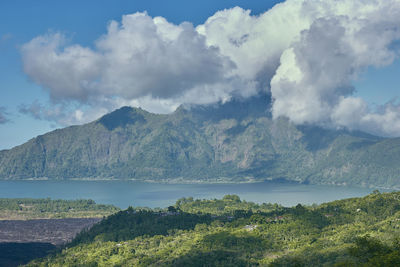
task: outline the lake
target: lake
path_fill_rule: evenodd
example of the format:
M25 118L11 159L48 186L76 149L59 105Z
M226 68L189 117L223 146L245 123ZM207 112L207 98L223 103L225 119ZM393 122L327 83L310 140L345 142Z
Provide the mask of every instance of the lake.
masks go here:
M236 194L242 199L259 203L267 202L280 204L286 206L293 206L299 203L306 204L321 203L344 198L365 196L374 190L370 188L366 188L320 185L311 185L281 182L276 182L268 181L259 183L237 184L168 184L148 183L133 181L0 181L0 198L45 198L49 197L53 199L92 199L101 204L112 204L124 209L129 206L152 207L166 207L175 203L178 198L185 197L191 197L203 199L221 198L227 194Z

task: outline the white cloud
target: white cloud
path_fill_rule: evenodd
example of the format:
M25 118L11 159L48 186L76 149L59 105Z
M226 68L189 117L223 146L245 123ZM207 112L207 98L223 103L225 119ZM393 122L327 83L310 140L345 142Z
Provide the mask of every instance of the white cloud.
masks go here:
M101 57L91 50L78 45L74 45L61 49L66 42L65 37L58 33L36 37L22 47L24 70L35 82L41 85L49 91L52 98L56 100L78 100L86 101L94 94L96 94L96 82L100 76L102 61Z
M140 106L154 112L169 112L182 103L194 103L203 104L229 100L233 96L249 97L261 90L270 90L273 100L272 112L274 117L285 116L297 124L317 124L330 127L346 127L384 135L400 135L399 106L392 103L381 107L379 112L373 111L363 99L354 97L353 81L369 66L380 67L389 65L398 58L400 33L400 0L288 0L255 17L249 11L238 7L219 11L195 28L189 23L173 24L161 17L150 18L145 12L122 16L122 22L110 21L106 35L99 37L92 49L68 43L60 33L39 36L23 46L22 51L25 72L36 82L49 91L54 107L60 107L60 114L70 114L78 124L90 120L95 109L106 112L123 105ZM65 125L69 123L59 115Z
M258 16L251 16L250 11L237 7L218 12L207 20L204 24L197 27L197 31L206 36L208 46L209 45L217 46L223 55L229 56L235 62L237 66L235 73L246 79L258 82L260 86L267 86L275 71L279 64L279 59L283 51L299 36L300 32L308 27L310 23L309 19L301 14L302 5L301 1L293 1L289 4L285 3L276 5L274 8Z
M98 96L110 98L119 97L128 100L137 99L148 96L156 98L169 99L182 97L186 92L194 89L201 90L205 87L216 84L224 84L228 87L229 81L234 78L231 74L231 70L235 68L234 63L227 57L221 55L217 48L206 46L205 37L197 33L191 24L185 23L174 25L159 17L153 19L143 12L123 16L121 24L113 21L109 24L107 33L96 41L95 50L76 45L65 46L65 38L59 33L38 37L23 46L22 51L25 72L37 83L48 89L53 100L75 100L82 103L98 102Z
M399 50L392 44L400 39L400 1L372 1L366 2L358 9L353 6L360 6L360 1L326 1L324 6L319 6L322 17L317 16L308 29L303 31L299 40L292 43L288 49L282 54L279 67L271 82L271 91L274 101L272 112L274 117L285 116L295 123L300 124L308 123L363 130L382 135L400 135L400 121L398 116L393 116L400 110L391 104L380 113L373 113L363 99L353 97L354 89L352 83L367 67L372 66L379 67L391 64L398 56ZM388 127L388 118L392 119Z

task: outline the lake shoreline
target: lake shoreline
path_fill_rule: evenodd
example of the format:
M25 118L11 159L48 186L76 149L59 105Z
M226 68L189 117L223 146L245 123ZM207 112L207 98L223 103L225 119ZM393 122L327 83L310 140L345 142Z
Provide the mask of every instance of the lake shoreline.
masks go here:
M364 196L372 192L375 188L365 188L349 186L321 185L303 184L295 182L273 181L238 183L216 183L176 184L126 180L111 181L107 180L57 180L43 180L39 181L25 180L0 181L0 196L4 198L29 198L74 199L93 199L96 203L109 204L125 209L130 206L155 208L160 207L167 207L174 204L179 199L183 197L192 197L196 199L212 199L234 194L244 200L259 203L276 203L288 207L294 206L300 203L307 205L322 203L339 199Z
M258 180L253 178L247 178L244 180L234 180L227 178L225 179L221 178L205 180L189 180L181 178L167 179L161 179L157 180L153 179L133 179L111 178L79 178L57 179L50 179L46 177L41 178L34 178L16 179L12 179L0 180L1 181L48 181L52 182L67 181L98 182L136 182L152 184L180 185L199 185L240 184L254 184L268 182L307 185L337 186L335 187L355 187L368 189L385 190L391 190L396 191L400 190L400 187L387 187L371 185L348 184L344 182L342 183L311 183L293 180L284 179L284 178L271 179L267 178L262 180Z

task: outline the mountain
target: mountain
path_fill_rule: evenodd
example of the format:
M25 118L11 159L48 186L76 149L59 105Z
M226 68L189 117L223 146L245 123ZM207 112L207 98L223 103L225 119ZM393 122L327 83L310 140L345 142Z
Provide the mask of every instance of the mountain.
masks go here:
M400 187L400 138L382 138L359 132L323 129L315 126L296 126L284 118L273 120L269 111L269 98L266 94L244 100L238 99L225 103L203 106L181 106L174 112L168 115L154 114L139 108L124 107L110 113L91 123L59 129L37 137L13 149L0 151L0 179L37 179L41 178L56 179L132 179L173 182L210 182L227 181L236 182L272 179L286 179L305 183L324 184L344 184L385 187Z

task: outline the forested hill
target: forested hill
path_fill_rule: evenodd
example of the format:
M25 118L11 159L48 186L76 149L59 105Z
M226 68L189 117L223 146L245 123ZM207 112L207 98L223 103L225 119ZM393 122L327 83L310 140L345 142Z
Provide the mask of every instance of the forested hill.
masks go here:
M271 120L267 96L259 96L245 100L233 100L224 104L201 106L179 107L174 113L167 115L153 114L138 108L124 107L106 115L92 123L60 129L40 136L10 150L0 151L0 179L133 179L172 182L190 181L196 182L246 181L282 178L308 183L345 184L390 187L400 187L400 138L391 139L372 136L364 133L341 130L329 130L308 126L295 126L285 119Z
M265 204L259 205L249 202L241 201L237 196L229 195L220 200L194 200L190 198L179 199L176 205L162 211L144 210L130 208L110 216L87 231L78 235L74 241L57 254L33 262L28 266L256 266L400 266L400 193L382 193L376 192L363 198L356 198L336 201L320 205L308 206L297 205L291 208L285 208L275 204Z

